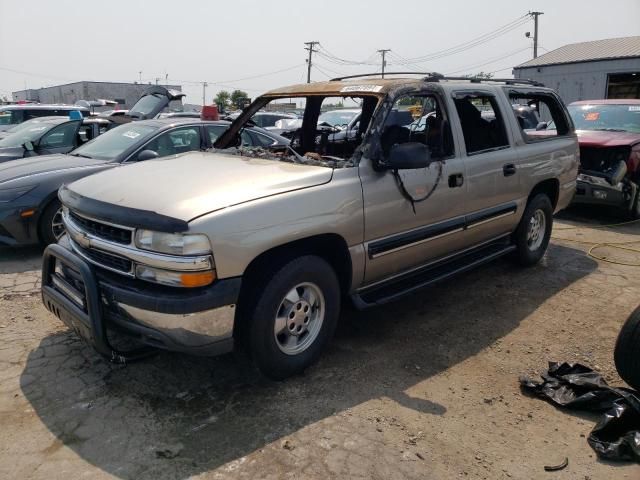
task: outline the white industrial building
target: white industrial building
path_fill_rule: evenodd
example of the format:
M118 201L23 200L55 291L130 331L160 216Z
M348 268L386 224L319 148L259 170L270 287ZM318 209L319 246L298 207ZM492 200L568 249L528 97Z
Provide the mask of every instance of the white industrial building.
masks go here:
M640 98L640 36L634 36L585 42L566 45L515 67L512 72L516 79L531 79L542 83L546 86L555 89L566 103L581 100L612 98Z

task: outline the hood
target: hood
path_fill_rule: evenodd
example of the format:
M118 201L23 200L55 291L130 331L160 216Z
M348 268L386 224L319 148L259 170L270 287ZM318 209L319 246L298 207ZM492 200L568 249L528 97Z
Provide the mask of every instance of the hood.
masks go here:
M317 166L299 165L285 162L206 152L191 152L181 155L137 163L123 169L114 169L84 178L69 185L69 190L82 196L103 202L152 212L186 221L213 211L260 198L327 183L331 180L333 173L331 168Z
M80 157L76 157L68 155L57 154L53 155L38 156L0 163L0 187L6 182L9 182L24 178L32 178L38 175L47 174L58 171L83 168L90 168L105 164L105 160L97 160Z
M582 130L577 130L576 133L577 133L580 146L591 147L610 147L631 146L640 143L640 133L604 131Z

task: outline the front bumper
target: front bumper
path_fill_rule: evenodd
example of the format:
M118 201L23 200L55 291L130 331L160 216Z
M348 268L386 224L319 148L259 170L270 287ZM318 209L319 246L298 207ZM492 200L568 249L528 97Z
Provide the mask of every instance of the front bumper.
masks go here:
M43 255L42 282L42 297L45 307L96 349L100 353L116 363L123 363L147 355L151 349L157 348L200 355L215 355L225 353L233 349L233 331L236 305L241 283L240 277L216 281L212 286L192 290L163 287L125 278L96 268L61 244L48 246ZM146 347L126 352L113 347L109 339L109 330L114 330L135 338Z
M586 177L582 175L578 177L575 196L572 203L577 204L586 204L612 206L627 210L631 208L633 200L635 196L637 187L631 182L627 183L623 182L614 186L605 182L597 181L600 179L592 179L588 176Z

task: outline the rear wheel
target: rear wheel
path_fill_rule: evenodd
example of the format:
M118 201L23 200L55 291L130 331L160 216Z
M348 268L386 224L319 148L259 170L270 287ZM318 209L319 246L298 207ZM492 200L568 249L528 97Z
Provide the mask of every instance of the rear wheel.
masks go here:
M261 372L270 378L279 380L301 372L316 361L335 331L340 307L340 293L338 279L333 269L326 261L316 256L304 256L292 260L282 266L267 280L253 289L253 294L257 296L247 314L247 341L251 356Z
M553 209L550 201L547 195L543 194L538 194L529 201L519 225L514 235L514 241L517 248L516 252L519 263L524 266L530 266L538 263L545 253L548 246L552 230L553 216Z
M45 208L40 218L39 231L41 243L45 246L57 242L60 237L64 234L65 230L64 225L62 222L62 206L59 200L53 199Z
M614 352L614 357L616 368L620 376L628 385L640 392L640 307L638 307L627 320L623 326L618 336Z

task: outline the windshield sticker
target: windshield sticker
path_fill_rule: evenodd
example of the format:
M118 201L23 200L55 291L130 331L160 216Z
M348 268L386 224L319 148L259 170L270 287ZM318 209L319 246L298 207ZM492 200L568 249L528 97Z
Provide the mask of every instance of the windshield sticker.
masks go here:
M596 121L598 120L600 116L600 112L589 112L584 115L584 119L587 121Z
M353 85L351 86L347 86L343 87L340 91L341 93L358 92L379 92L383 87L379 85Z
M636 105L632 106L629 106L628 111L633 112L640 112L640 105Z
M140 136L140 133L133 131L128 131L124 133L123 132L123 136L129 138L134 139Z

